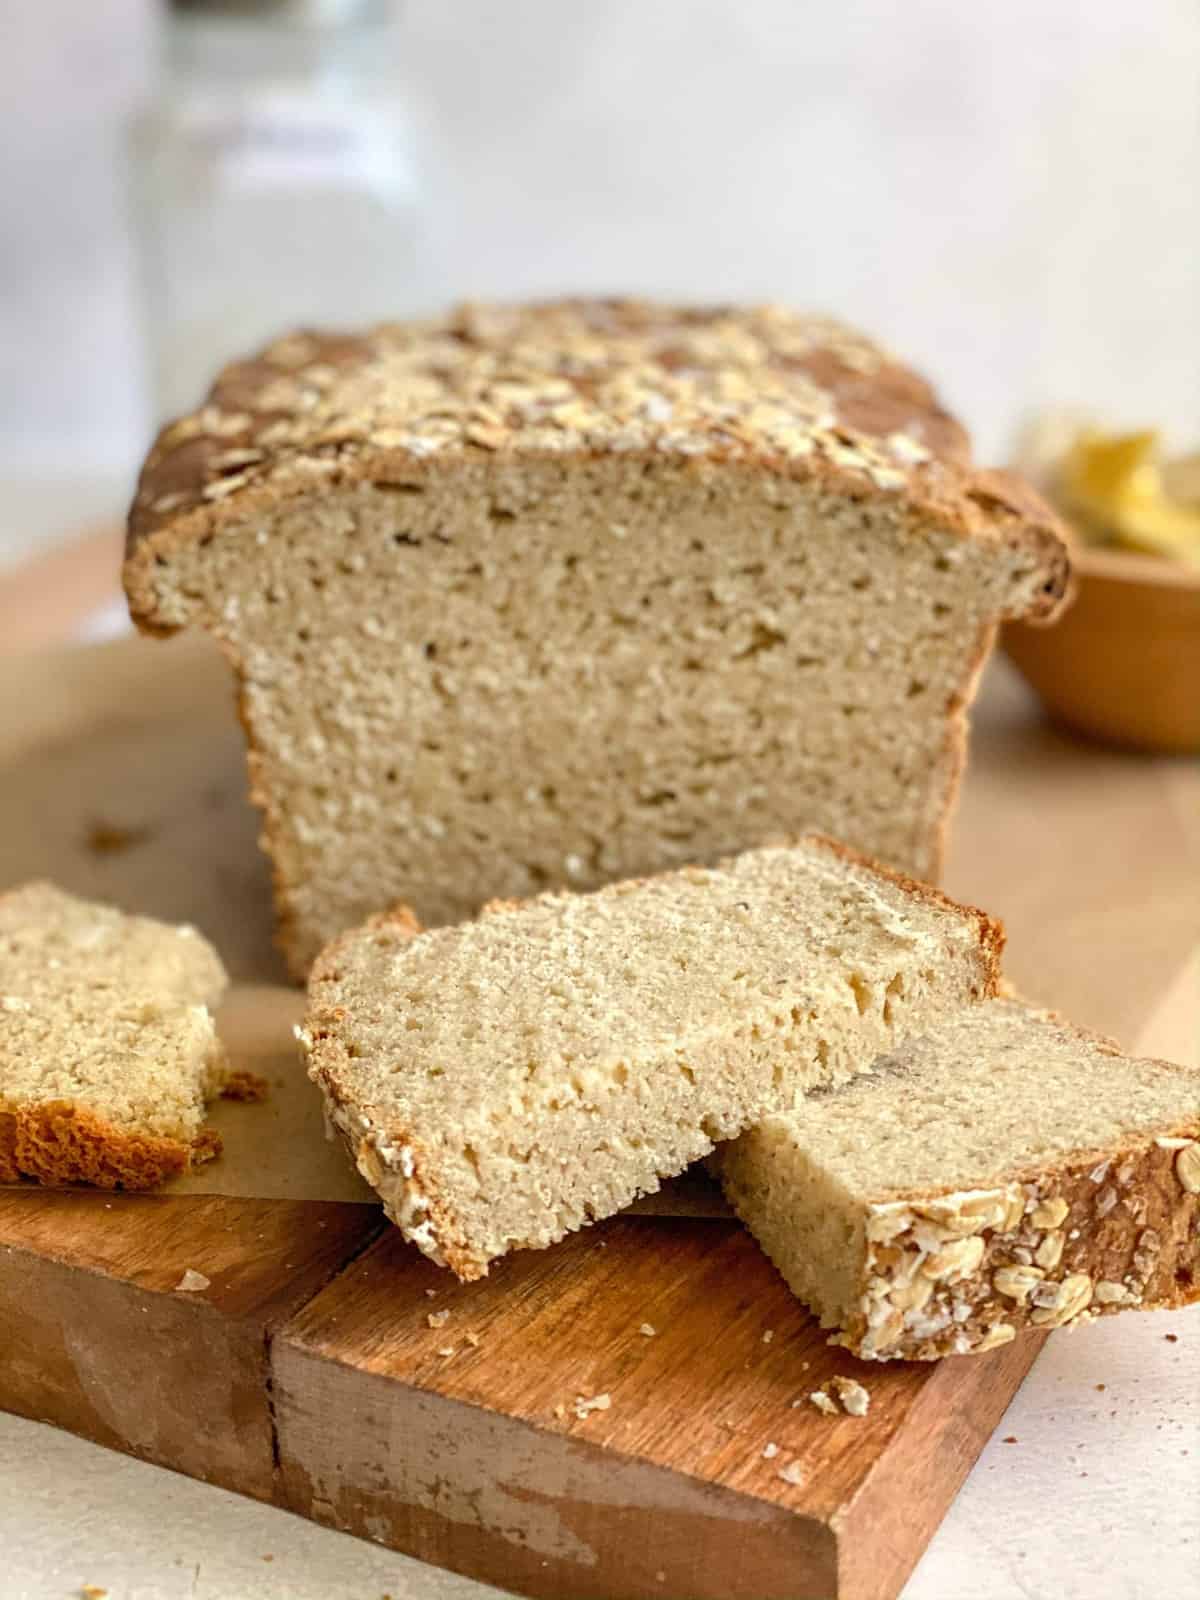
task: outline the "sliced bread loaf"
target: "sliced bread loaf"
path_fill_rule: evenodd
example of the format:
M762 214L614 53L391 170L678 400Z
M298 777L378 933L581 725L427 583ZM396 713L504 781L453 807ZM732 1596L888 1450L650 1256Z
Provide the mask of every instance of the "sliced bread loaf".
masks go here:
M1115 1044L1013 1000L995 1000L949 1021L928 1037L911 1042L847 1087L810 1096L791 1115L770 1117L720 1151L717 1162L728 1199L792 1287L844 1344L865 1359L924 1359L993 1349L1026 1327L1049 1329L1129 1307L1173 1306L1200 1296L1200 1071L1123 1056Z
M332 935L400 899L427 925L459 921L491 897L526 897L558 884L580 890L819 829L932 882L963 757L967 705L998 619L1053 613L1065 589L1066 559L1053 514L1017 482L972 466L965 435L922 381L854 332L776 308L705 309L597 301L481 310L351 336L295 335L222 374L205 408L164 430L147 461L131 516L125 580L135 621L155 633L197 624L219 637L237 673L254 794L274 868L281 939L297 977Z
M612 1213L773 1109L783 1109L814 1085L844 1081L891 1046L995 990L1001 932L989 919L912 882L880 871L826 840L749 852L714 869L692 868L579 896L561 893L489 908L473 923L421 933L407 912L379 918L333 942L313 967L308 1018L300 1036L335 1129L407 1238L469 1280L511 1248L545 1246L592 1219Z
M224 1060L208 1007L220 999L228 979L213 948L190 927L176 927L78 899L47 883L32 883L0 896L0 1183L29 1177L44 1182L87 1182L105 1187L148 1188L217 1152L220 1142L203 1131L205 1102L219 1092L224 1080Z

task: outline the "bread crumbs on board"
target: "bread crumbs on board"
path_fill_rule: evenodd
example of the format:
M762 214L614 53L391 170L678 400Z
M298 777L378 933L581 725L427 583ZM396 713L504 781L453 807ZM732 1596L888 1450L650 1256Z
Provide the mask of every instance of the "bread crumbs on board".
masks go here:
M831 1381L831 1386L841 1401L844 1411L851 1416L861 1417L867 1414L870 1404L870 1394L864 1385L851 1378L836 1376Z
M584 1420L594 1411L606 1411L610 1408L612 1403L610 1394L604 1392L591 1397L580 1395L576 1397L572 1408L577 1419Z
M195 1269L187 1268L174 1286L174 1292L200 1293L210 1287L211 1281L209 1277Z
M866 1387L854 1379L839 1376L831 1379L826 1386L807 1395L808 1402L825 1415L838 1415L841 1410L850 1416L862 1417L867 1414L870 1404L870 1394ZM803 1404L805 1397L801 1396L792 1402L793 1409ZM830 1388L834 1391L833 1396L829 1392Z

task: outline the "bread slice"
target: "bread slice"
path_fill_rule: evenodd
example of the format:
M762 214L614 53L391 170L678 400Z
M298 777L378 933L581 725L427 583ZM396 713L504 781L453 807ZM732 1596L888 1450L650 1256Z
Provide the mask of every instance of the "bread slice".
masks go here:
M399 899L427 925L461 921L490 898L525 898L556 885L581 890L819 829L932 882L963 758L967 706L999 618L1052 614L1065 591L1066 557L1053 513L1014 480L972 466L965 435L922 381L854 332L777 308L709 309L594 301L464 311L356 336L296 334L221 375L206 407L165 429L148 457L131 515L125 580L134 620L151 633L198 625L219 637L237 673L254 795L274 868L281 941L298 978L330 936Z
M485 1274L489 1261L516 1247L546 1247L572 1229L616 1211L771 1110L782 1109L814 1085L844 1081L886 1049L995 989L1001 932L983 913L956 905L928 888L879 871L827 840L749 852L712 869L692 868L579 896L560 893L488 908L475 923L421 933L404 910L338 938L320 957L310 979L310 1010L300 1037L333 1124L404 1235L466 1280Z
M793 1289L850 1350L867 1359L924 1359L994 1349L1024 1328L1051 1329L1129 1307L1175 1306L1200 1296L1200 1071L1124 1056L1115 1044L1014 1000L1002 998L955 1017L926 1038L912 1041L847 1087L811 1096L789 1116L770 1116L720 1152L717 1162L728 1198Z
M85 1182L108 1188L146 1189L219 1151L219 1140L203 1131L204 1103L218 1093L225 1078L224 1060L208 1007L220 999L228 980L214 949L189 926L175 927L76 898L48 883L36 882L0 895L0 1183L31 1177L45 1183Z

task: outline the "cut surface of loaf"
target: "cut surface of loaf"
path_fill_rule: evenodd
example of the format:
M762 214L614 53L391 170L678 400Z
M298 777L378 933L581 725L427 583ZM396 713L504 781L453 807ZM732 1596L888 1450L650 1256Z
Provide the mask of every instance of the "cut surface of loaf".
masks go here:
M1065 591L1066 557L1052 512L1017 481L972 466L965 436L924 382L854 332L774 307L728 309L585 301L479 309L353 336L296 334L221 375L206 406L163 431L147 461L131 516L125 580L134 619L149 632L199 625L219 637L237 673L255 797L274 868L281 940L298 977L330 936L394 900L410 904L425 925L459 921L489 898L527 897L559 884L578 890L820 829L920 877L934 879L963 756L967 704L999 618L1053 613Z
M1116 1045L1015 1000L998 998L953 1019L926 1038L914 1040L844 1088L813 1094L790 1115L769 1117L720 1151L716 1159L727 1196L797 1295L858 1355L876 1359L925 1359L994 1349L1024 1328L1049 1329L1125 1308L1176 1306L1200 1295L1200 1071L1122 1055Z
M225 1077L224 1059L209 1009L220 999L228 980L214 949L189 926L176 927L77 898L45 882L35 882L0 895L0 1183L30 1178L47 1183L87 1182L105 1187L148 1188L217 1152L220 1143L203 1131L205 1102L219 1093Z
M332 942L312 970L309 1013L300 1037L335 1128L405 1236L466 1279L482 1275L491 1260L516 1247L544 1247L591 1220L611 1214L765 1114L819 1084L843 1081L899 1041L994 990L1002 932L989 919L928 889L877 870L826 840L748 852L713 869L691 868L582 895L548 894L526 903L489 907L476 922L422 933L405 913L378 918Z

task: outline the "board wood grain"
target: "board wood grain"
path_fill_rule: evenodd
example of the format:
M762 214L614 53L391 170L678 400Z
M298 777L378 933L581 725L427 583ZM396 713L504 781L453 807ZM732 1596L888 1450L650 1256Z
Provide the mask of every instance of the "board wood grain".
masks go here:
M927 1365L869 1365L833 1348L744 1231L731 1222L621 1217L575 1236L553 1250L506 1257L475 1285L456 1284L389 1232L298 1313L272 1344L272 1371L284 1501L303 1514L529 1595L622 1600L667 1594L699 1600L881 1600L895 1594L1035 1355L1040 1340L1022 1341L985 1357ZM872 1398L867 1417L824 1416L808 1397L837 1374L865 1380ZM605 1409L576 1408L599 1394L610 1397Z
M2 1190L0 1202L0 1407L257 1498L275 1498L275 1447L267 1346L274 1331L371 1240L381 1225L374 1209L351 1204L256 1201L243 1199ZM208 1281L192 1291L178 1287L190 1271Z

